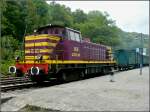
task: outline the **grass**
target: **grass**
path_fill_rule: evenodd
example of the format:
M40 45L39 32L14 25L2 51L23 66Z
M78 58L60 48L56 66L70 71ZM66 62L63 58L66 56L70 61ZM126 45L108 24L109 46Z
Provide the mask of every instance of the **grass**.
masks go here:
M2 60L1 63L1 67L0 65L1 69L0 67L0 73L4 74L2 75L7 75L9 73L8 69L9 71L9 66L16 64L15 63L13 59L12 61L6 60Z
M19 112L55 112L60 110L55 110L43 108L31 105L26 105L26 106L19 110Z

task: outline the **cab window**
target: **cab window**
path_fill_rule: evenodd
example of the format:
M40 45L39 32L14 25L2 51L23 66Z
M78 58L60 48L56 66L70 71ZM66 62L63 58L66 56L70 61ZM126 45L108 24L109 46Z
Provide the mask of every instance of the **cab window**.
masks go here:
M80 42L80 33L73 31L69 30L67 31L68 33L68 37L71 41L72 40Z
M70 34L71 40L76 40L74 34L74 32L70 31Z
M74 33L76 41L80 42L80 34L78 33Z

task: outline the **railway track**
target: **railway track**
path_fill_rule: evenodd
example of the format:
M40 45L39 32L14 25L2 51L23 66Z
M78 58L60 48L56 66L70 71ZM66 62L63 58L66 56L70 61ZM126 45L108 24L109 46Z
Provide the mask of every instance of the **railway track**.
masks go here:
M1 91L5 92L9 90L13 90L26 88L35 87L37 86L38 87L50 86L60 84L60 83L54 81L54 83L52 80L56 80L54 79L51 80L51 83L48 81L46 81L42 84L44 85L39 85L35 82L33 82L27 77L1 77L0 86L1 84ZM117 73L121 71L119 71L114 71L114 73ZM87 77L86 79L88 79Z
M25 77L1 77L0 86L1 84L1 91L6 91L10 90L19 89L32 86L34 84L36 84L32 82L29 78Z
M29 78L25 77L11 77L5 78L7 77L3 78L5 77L1 78L1 80L0 84L2 85L15 84L22 83L31 82L31 80Z

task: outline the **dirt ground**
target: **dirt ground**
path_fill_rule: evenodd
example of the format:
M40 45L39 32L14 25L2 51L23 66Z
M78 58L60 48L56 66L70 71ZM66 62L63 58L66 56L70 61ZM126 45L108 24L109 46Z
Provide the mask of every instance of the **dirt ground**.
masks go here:
M42 108L54 110L67 111L149 111L149 72L148 67L144 67L146 68L143 68L143 73L141 76L139 73L139 69L136 69L128 71L121 72L114 75L114 82L110 82L110 76L104 76L92 78L80 81L72 82L64 84L41 88L18 93L14 91L13 94L17 94L15 95L9 100L1 105L2 112L3 111L15 111L19 110L27 105L30 105ZM13 93L3 93L3 96L7 95Z

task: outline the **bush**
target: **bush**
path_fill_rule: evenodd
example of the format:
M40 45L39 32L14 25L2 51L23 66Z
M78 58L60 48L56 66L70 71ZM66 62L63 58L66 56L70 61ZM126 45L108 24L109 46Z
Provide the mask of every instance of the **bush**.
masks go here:
M8 74L8 70L9 66L16 64L15 63L15 59L14 61L15 55L15 51L19 48L18 44L19 46L19 42L11 36L3 36L3 38L2 36L0 40L1 42L1 49L0 47L1 55L1 67L0 65L1 69L1 73L5 75L6 74Z
M7 75L9 73L8 69L9 71L9 66L16 64L15 63L15 61L13 60L10 61L2 60L1 67L1 72L3 75Z

